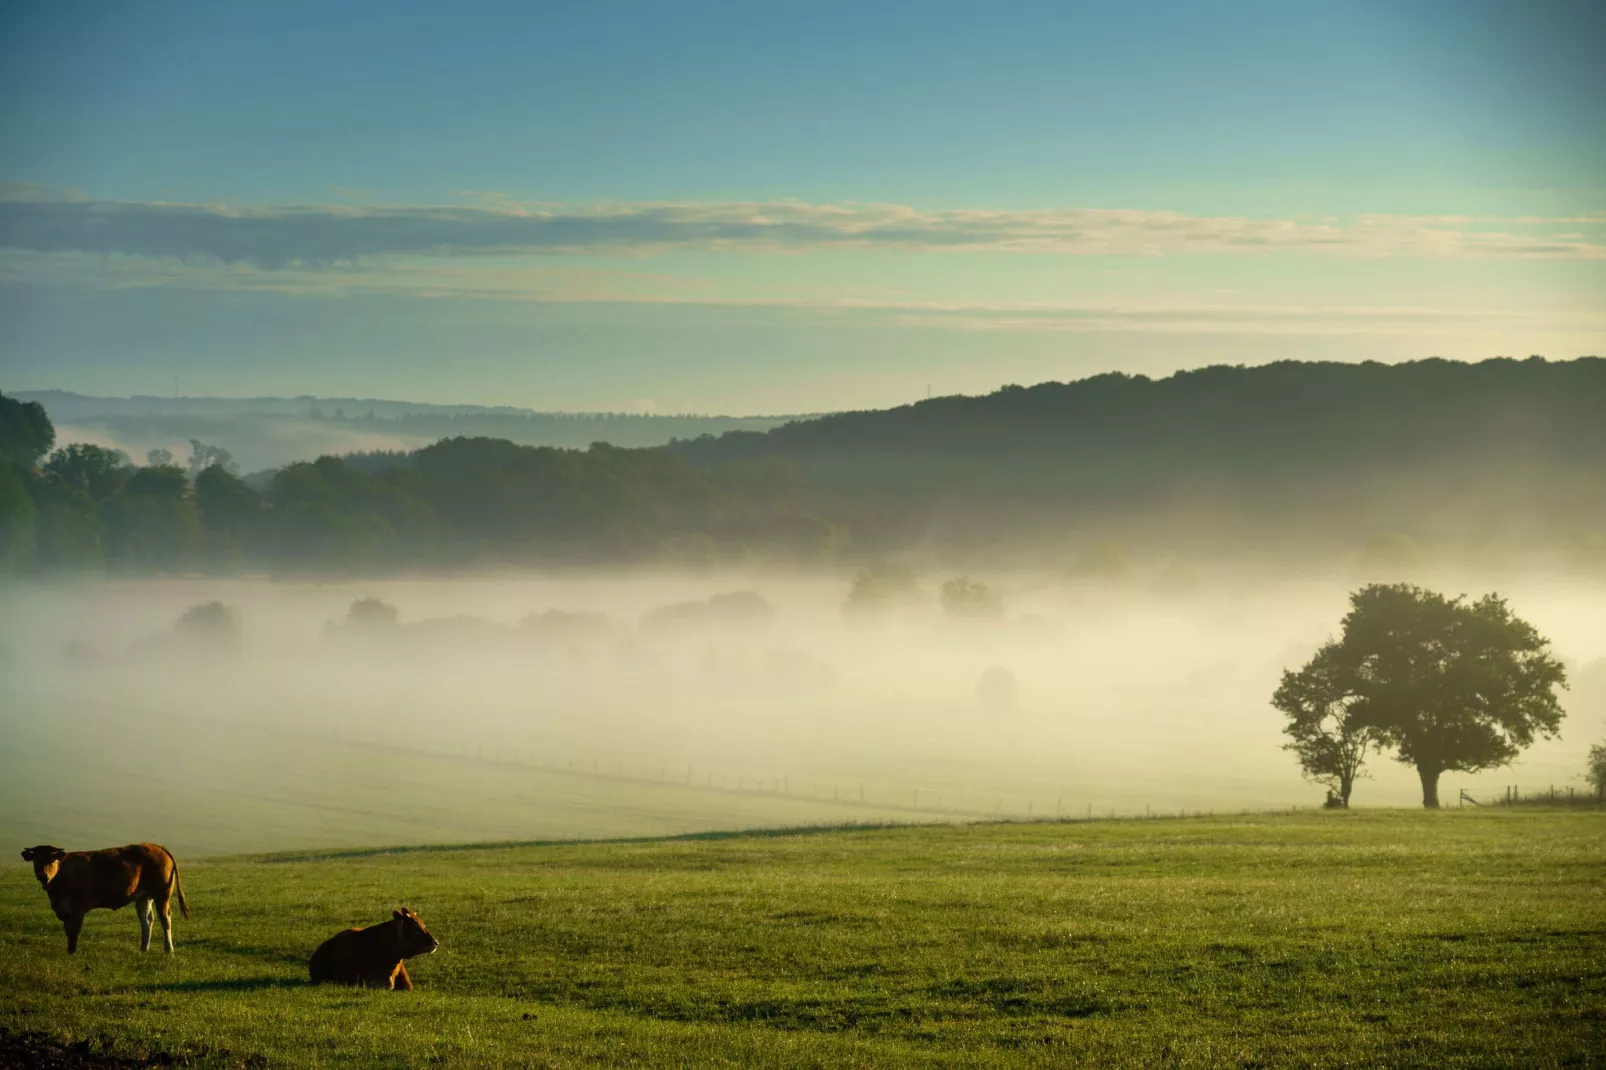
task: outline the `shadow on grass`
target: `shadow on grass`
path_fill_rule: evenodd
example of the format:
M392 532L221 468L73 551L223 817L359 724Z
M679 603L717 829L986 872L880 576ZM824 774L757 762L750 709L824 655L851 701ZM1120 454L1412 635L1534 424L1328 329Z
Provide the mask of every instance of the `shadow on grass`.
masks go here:
M557 846L577 847L609 845L688 842L795 837L853 832L870 832L945 827L959 822L887 822L883 821L729 830L718 830L670 835L590 839L578 838L343 849L339 850L285 852L256 856L255 861L268 864L357 859L391 855L455 853Z
M245 946L219 939L201 938L190 941L187 946L194 949L207 951L219 955L264 960L305 969L307 958L305 953L289 952L279 947Z
M260 977L211 980L193 980L143 986L153 990L176 992L239 992L308 987L312 984L309 980L275 977Z

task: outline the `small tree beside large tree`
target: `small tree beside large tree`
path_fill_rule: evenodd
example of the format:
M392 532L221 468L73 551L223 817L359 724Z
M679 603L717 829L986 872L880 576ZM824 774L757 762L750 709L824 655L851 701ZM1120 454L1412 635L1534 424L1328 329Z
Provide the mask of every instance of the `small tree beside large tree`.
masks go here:
M1355 711L1357 696L1350 687L1344 671L1343 651L1338 643L1328 642L1300 672L1286 671L1271 703L1289 718L1283 730L1290 740L1284 747L1296 754L1307 777L1329 788L1331 798L1336 798L1340 806L1347 809L1355 781L1362 776L1367 755L1376 750L1381 742L1375 729L1361 722Z
M1555 692L1566 686L1563 665L1551 655L1548 641L1493 593L1470 603L1408 584L1374 584L1353 593L1341 640L1327 645L1298 673L1287 673L1272 703L1291 718L1286 730L1309 775L1343 781L1342 769L1351 757L1362 760L1370 744L1394 749L1397 759L1418 769L1425 808L1439 808L1438 783L1444 771L1474 772L1507 764L1536 739L1556 736L1563 714Z

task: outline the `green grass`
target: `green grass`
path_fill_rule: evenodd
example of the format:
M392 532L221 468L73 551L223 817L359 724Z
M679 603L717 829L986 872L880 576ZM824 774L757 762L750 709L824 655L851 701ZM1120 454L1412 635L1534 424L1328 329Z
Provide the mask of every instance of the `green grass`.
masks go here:
M390 745L380 736L345 742L297 730L226 723L139 710L33 698L0 711L0 842L53 842L75 847L156 838L183 858L257 851L404 842L449 842L661 836L718 829L942 819L913 809L909 793L895 795L876 784L862 806L849 783L839 802L801 779L791 795L776 790L773 779L756 791L751 770L741 791L735 771L705 788L702 770L687 784L682 770L553 757L551 767L503 760Z
M335 1066L530 1065L1606 1066L1606 814L1525 809L1520 811L1366 812L1172 820L862 829L579 844L417 848L184 861L184 881L196 918L177 922L178 956L139 955L132 912L91 914L77 959L68 959L58 925L20 862L0 878L0 1026L197 1056L201 1062ZM337 928L380 920L398 902L417 908L444 947L410 966L419 991L393 994L305 986L305 956Z

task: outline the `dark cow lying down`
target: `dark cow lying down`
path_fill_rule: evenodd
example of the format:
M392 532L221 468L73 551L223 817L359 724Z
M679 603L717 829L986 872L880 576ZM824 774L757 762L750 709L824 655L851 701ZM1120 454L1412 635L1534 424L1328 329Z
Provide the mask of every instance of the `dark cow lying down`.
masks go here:
M89 910L101 908L115 910L134 902L141 926L141 952L149 948L154 913L160 920L168 953L174 952L169 899L175 892L185 919L190 917L179 879L178 865L172 854L160 845L143 843L92 851L69 852L46 844L22 850L21 857L33 864L35 875L48 897L53 911L62 922L67 936L69 954L75 953L83 919Z
M439 946L417 915L405 907L395 911L389 921L361 929L352 928L336 934L317 948L308 962L313 983L334 983L391 989L411 990L413 986L404 964L405 959L434 952Z

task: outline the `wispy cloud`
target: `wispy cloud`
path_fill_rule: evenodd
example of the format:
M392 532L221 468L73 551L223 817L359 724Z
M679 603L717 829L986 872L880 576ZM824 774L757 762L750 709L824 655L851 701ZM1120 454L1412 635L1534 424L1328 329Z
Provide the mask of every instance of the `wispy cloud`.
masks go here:
M1215 303L1172 299L1078 302L926 300L853 290L821 294L730 295L699 280L612 269L505 267L484 259L467 264L388 263L367 267L261 269L248 264L216 265L113 256L86 263L76 254L0 253L0 284L31 281L55 285L75 283L110 290L174 289L192 292L250 292L309 298L378 295L416 299L475 299L598 308L598 315L615 316L603 306L653 308L667 315L697 315L699 310L714 312L725 323L735 314L766 318L764 322L853 322L948 331L1023 333L1089 333L1418 336L1428 340L1469 333L1562 331L1594 337L1606 336L1606 313L1591 308L1326 304Z
M451 206L241 206L96 200L27 187L0 188L0 247L37 253L121 254L149 258L250 265L270 270L359 264L389 257L472 257L541 254L620 255L679 249L773 251L874 248L919 251L979 251L1058 255L1167 255L1193 253L1293 253L1360 256L1606 259L1606 215L1550 220L1534 218L1484 220L1463 216L1364 215L1338 218L1263 219L1132 209L1073 208L1030 211L970 210L926 211L899 205L849 203L821 205L793 202L633 203L585 206L527 205L486 198Z

